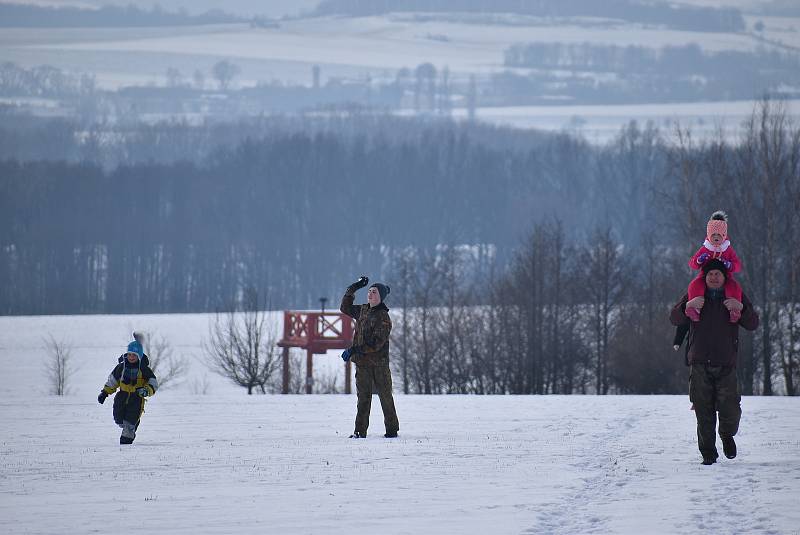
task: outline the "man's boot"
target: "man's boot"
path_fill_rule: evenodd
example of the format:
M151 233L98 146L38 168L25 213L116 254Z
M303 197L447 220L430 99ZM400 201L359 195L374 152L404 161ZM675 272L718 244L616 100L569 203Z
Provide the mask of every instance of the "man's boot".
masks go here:
M737 455L737 447L733 437L731 435L726 437L721 437L724 452L725 456L729 459L734 459Z
M703 458L702 463L704 465L711 465L715 463L717 458L712 455L703 454Z

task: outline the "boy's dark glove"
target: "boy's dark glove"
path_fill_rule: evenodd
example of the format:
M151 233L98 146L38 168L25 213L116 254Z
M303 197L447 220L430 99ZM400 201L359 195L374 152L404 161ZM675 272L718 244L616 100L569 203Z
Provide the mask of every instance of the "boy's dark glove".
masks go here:
M723 260L723 263L726 269L729 270L730 270L732 266L732 262L728 260Z
M108 396L108 395L105 391L101 391L97 398L99 403L102 404L103 404L106 399Z
M341 355L341 359L342 357L343 361L348 362L351 356L352 352L352 348L347 348Z
M708 259L710 255L709 254L704 252L697 257L697 262L698 264L702 264Z
M149 395L149 391L145 387L141 387L136 389L136 393L141 397L144 398L148 396Z
M364 287L368 285L369 280L367 276L361 276L357 281L350 285L347 289L349 293L352 293L359 289Z

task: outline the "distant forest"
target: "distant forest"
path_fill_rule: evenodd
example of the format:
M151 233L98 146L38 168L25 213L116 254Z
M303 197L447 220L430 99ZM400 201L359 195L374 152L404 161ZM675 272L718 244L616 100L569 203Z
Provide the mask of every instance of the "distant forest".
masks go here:
M342 283L361 271L386 274L393 250L411 246L429 250L440 244L490 244L504 254L520 240L528 224L547 213L586 223L598 215L591 207L609 188L594 171L593 148L569 136L526 135L484 127L364 116L361 120L264 120L225 125L156 124L83 131L74 122L13 119L0 126L2 145L18 156L5 155L0 164L3 245L0 273L14 283L0 289L3 313L205 311L227 306L243 286L252 285L269 291L275 306L314 306L318 297L338 292Z
M744 20L739 10L730 8L697 7L677 4L646 2L639 0L604 0L600 2L593 0L534 0L522 2L518 0L325 0L314 11L314 15L329 15L342 14L354 16L378 15L393 12L447 12L512 13L543 17L596 17L606 19L614 19L643 24L659 24L682 30L716 32L737 32L745 29Z
M534 70L528 75L508 72L497 78L498 94L531 95L535 102L543 94L559 93L576 102L607 102L611 103L634 102L718 100L722 96L727 100L750 99L756 87L774 91L800 87L800 55L773 50L704 52L697 44L656 48L640 46L606 46L589 43L572 44L560 43L531 43L512 46L505 52L505 66L513 68L528 68ZM557 77L545 74L555 71L571 73Z
M199 15L191 15L184 11L172 12L164 10L157 5L148 10L140 8L132 4L125 6L106 5L96 9L79 8L70 6L56 7L8 3L0 3L0 27L36 27L43 28L94 27L123 27L178 26L229 23L243 21L238 17L216 9Z
M658 48L639 46L606 46L590 43L571 44L559 43L532 43L510 47L505 54L505 64L510 67L521 67L576 70L583 71L646 74L658 73L665 76L700 76L713 79L731 75L764 77L771 73L792 74L797 78L786 81L795 84L800 74L800 56L772 50L705 52L696 44Z

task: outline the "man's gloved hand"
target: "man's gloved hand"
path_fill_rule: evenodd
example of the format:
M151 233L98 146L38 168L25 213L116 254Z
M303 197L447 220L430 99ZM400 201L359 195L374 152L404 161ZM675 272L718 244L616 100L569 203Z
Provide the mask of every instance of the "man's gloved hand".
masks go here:
M347 348L341 355L341 359L342 357L343 361L348 362L351 356L352 352L352 348Z
M148 396L150 394L149 393L148 389L144 387L141 387L136 389L136 394L143 398Z
M103 404L106 399L108 396L108 395L104 390L100 392L97 399L100 404Z
M354 292L359 289L364 287L368 285L369 280L367 276L361 276L357 281L348 286L348 292Z
M698 256L697 259L697 263L699 264L703 264L709 258L709 254L705 252L704 252Z
M728 260L723 260L723 263L727 270L730 270L732 266L732 262Z

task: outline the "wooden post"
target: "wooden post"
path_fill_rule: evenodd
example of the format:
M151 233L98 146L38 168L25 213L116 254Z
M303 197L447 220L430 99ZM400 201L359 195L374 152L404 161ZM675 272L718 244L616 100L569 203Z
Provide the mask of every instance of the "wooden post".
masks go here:
M307 351L306 382L306 394L312 394L313 386L313 353L310 348Z
M289 362L289 347L283 347L283 375L282 394L288 394L289 392L290 375Z

